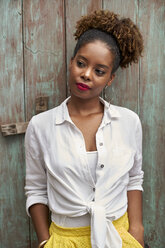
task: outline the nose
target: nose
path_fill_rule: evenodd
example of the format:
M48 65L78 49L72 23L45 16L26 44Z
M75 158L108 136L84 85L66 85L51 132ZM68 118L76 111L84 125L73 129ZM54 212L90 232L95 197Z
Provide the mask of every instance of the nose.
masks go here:
M85 80L86 81L90 81L91 79L91 75L92 71L91 68L87 67L89 68L85 68L82 73L81 76L81 78Z

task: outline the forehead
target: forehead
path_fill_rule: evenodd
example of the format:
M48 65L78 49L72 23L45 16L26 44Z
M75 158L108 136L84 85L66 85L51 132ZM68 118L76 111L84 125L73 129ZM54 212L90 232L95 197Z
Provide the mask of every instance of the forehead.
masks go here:
M99 41L94 41L86 44L81 47L78 51L76 55L76 57L81 56L85 57L89 62L93 62L97 64L101 64L112 65L113 61L113 56L112 52L108 49L107 45L103 42L98 40Z

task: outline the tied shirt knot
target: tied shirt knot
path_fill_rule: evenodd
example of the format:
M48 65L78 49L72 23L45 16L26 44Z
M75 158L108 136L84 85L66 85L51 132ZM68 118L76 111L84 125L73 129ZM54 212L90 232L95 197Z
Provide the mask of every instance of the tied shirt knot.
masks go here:
M107 215L106 212L106 208L102 205L97 202L98 201L94 202L92 201L87 204L87 211L90 213L91 217L91 240L92 248L117 248L115 247L121 248L122 246L122 242L120 237L112 222L114 218Z

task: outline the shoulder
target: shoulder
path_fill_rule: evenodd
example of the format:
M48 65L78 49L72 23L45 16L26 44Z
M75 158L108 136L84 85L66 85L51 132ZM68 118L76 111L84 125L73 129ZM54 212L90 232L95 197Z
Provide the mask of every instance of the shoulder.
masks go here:
M132 128L133 130L137 128L137 126L141 126L141 122L139 117L137 113L125 107L124 107L113 105L110 106L110 111L112 111L118 113L118 120L121 124L122 125L129 127L127 128Z
M48 125L49 125L49 123L53 122L54 114L55 111L56 113L56 108L52 108L54 109L51 109L47 111L43 112L32 117L31 121L30 121L34 127L39 127L44 126L44 127Z
M117 111L119 117L114 119L112 117L112 123L115 125L117 125L123 134L124 135L127 137L129 137L129 140L136 139L142 139L142 127L140 119L137 113L127 108L114 105L111 105L111 109L112 109L115 111Z
M120 117L125 118L130 118L135 120L139 119L139 117L137 113L125 107L118 106L116 105L112 105L112 103L110 108L118 112L120 116Z
M67 100L68 102L69 96L68 98L64 100L61 104L47 111L41 113L33 117L32 117L31 121L33 124L34 125L38 127L43 127L41 126L47 127L51 126L56 123L60 120L62 121L65 117L67 107L66 106Z
M29 123L28 128L29 129L33 132L37 134L45 132L51 129L55 121L56 114L58 110L59 106L58 106L54 108L49 110L36 115L32 117Z
M135 122L139 120L139 118L138 114L131 110L125 107L119 106L113 104L109 104L109 102L108 102L102 98L100 98L101 102L103 102L110 115L110 118L112 118L124 121L124 120L131 121L135 121Z

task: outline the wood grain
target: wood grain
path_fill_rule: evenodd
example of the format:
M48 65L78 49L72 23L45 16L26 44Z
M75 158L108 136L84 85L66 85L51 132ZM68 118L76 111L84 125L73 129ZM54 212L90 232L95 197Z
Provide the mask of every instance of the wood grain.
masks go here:
M145 173L144 188L144 214L145 236L146 241L151 245L149 246L156 248L165 247L165 241L164 234L165 230L164 213L165 199L164 195L165 183L164 176L165 178L165 169L164 165L165 157L165 131L164 127L165 119L165 109L164 105L165 93L165 86L164 82L165 74L165 61L163 56L163 52L165 48L165 2L162 0L155 1L151 0L149 1L140 1L139 10L139 20L140 26L143 31L145 46L145 53L140 65L140 116L143 126L143 168Z
M64 2L60 0L55 1L53 0L48 1L44 0L42 1L38 0L34 1L30 0L23 0L24 12L24 48L25 70L25 81L26 103L26 116L28 121L35 113L35 98L39 96L45 96L49 97L49 108L55 107L57 105L65 98L66 94L66 79L65 56L65 45L64 16Z
M17 123L5 124L1 125L1 129L2 133L3 136L7 136L21 134L25 133L29 122L20 122L22 123Z

